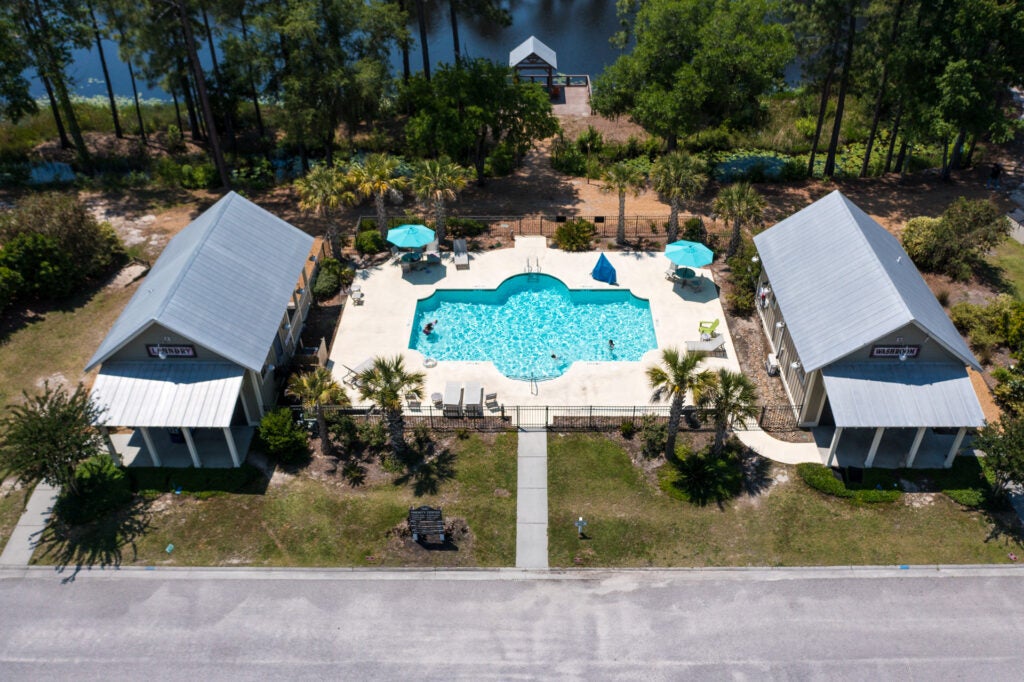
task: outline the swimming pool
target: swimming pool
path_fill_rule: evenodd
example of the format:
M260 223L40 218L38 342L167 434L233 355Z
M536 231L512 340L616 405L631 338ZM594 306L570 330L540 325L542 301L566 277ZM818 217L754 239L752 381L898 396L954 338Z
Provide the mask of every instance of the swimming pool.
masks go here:
M657 347L649 302L634 296L627 290L571 290L557 278L541 274L522 274L506 279L496 290L440 290L417 303L409 347L437 360L490 361L506 376L516 379L549 379L562 375L575 361L638 361L644 353ZM422 331L431 321L436 324L429 335Z

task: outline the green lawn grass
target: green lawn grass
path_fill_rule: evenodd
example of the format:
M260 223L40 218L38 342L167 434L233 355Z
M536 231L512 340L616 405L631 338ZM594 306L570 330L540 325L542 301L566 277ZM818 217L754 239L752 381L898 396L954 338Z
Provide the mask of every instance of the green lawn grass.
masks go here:
M21 490L0 494L0 552L2 552L11 533L21 517L28 499L35 486L27 486Z
M1019 300L1024 300L1024 245L1013 239L1007 239L994 250L989 258L990 262L1002 271L1002 276L1011 289L1011 293Z
M394 565L447 566L504 566L514 564L516 517L516 439L513 433L455 441L450 448L455 455L455 478L442 482L434 495L415 496L410 485L397 486L387 480L355 489L340 485L340 480L321 481L301 474L262 490L261 486L248 486L245 492L226 492L223 485L215 495L183 493L158 497L140 515L146 519L147 528L119 550L119 561L125 565L168 565L343 566ZM441 506L446 518L464 518L473 538L453 550L424 551L388 537L388 532L404 519L410 506ZM49 564L68 554L43 543L34 560ZM511 495L495 494L498 489L507 490Z
M789 480L774 486L767 495L730 501L721 509L712 504L702 508L664 494L635 467L618 444L599 436L556 436L549 440L549 549L551 566L794 566L798 565L1006 563L1008 551L1021 552L1020 543L1003 537L989 539L994 526L984 514L961 507L943 495L935 493L930 504L916 508L905 503L865 505L824 495L804 485L792 467L777 466L775 471ZM581 515L587 519L587 539L579 540L573 522Z
M128 287L107 288L94 292L85 292L73 298L59 308L45 312L41 317L28 322L11 334L0 346L0 404L5 405L19 399L23 390L30 394L39 393L41 379L59 374L73 384L81 377L86 364L138 286L136 284Z

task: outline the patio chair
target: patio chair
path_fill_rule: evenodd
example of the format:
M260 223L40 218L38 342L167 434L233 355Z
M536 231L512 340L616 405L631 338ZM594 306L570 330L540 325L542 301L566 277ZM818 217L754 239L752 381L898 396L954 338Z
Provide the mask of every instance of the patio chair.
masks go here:
M465 416L482 416L483 412L483 389L480 383L476 382L466 382L464 386L463 408Z
M456 266L456 269L469 269L469 259L467 247L465 239L455 239L453 242L454 262Z
M724 356L725 352L724 346L725 342L725 337L720 335L707 340L693 341L686 341L686 348L688 352L695 352L704 353L709 355Z
M497 398L497 392L485 394L485 405L488 409L493 410L499 409L499 404Z
M703 277L698 275L694 277L687 279L685 283L689 286L689 288L696 292L702 291L703 281Z
M700 321L698 330L701 335L702 340L706 340L705 335L709 339L713 337L720 322L717 318L712 321Z
M358 376L368 369L372 368L374 363L373 358L367 358L354 368L342 365L347 371L342 379L343 383L358 387Z
M426 246L424 253L424 257L427 264L440 263L441 259L441 256L439 248L439 242L436 240Z
M407 405L410 410L419 411L422 404L420 398L416 394L412 393L406 393L406 401Z

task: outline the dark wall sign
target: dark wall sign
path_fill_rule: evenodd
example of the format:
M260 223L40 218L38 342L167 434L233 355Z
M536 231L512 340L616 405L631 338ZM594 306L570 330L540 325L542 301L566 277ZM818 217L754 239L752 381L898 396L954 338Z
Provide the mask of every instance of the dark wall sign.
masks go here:
M166 358L192 358L196 357L195 345L177 345L157 344L153 345L147 344L146 349L150 357L165 359Z
M871 358L897 358L901 357L908 358L916 358L920 350L920 345L877 345L872 347L870 355Z

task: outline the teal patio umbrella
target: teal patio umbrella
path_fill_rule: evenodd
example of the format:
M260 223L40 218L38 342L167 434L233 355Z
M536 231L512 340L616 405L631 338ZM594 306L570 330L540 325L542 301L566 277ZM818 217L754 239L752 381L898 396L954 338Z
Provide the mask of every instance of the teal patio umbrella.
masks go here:
M665 254L671 262L678 266L693 268L704 267L712 262L714 255L712 251L701 243L681 240L669 244L665 250Z
M435 232L423 225L407 224L390 229L387 235L387 241L400 248L421 248L429 244L435 240Z

